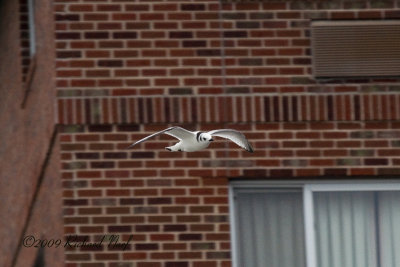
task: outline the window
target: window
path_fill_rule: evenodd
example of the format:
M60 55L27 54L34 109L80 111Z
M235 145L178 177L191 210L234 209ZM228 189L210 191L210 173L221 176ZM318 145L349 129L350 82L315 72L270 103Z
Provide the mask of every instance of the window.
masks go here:
M21 52L22 56L23 76L23 80L25 83L29 79L29 75L32 70L34 63L34 57L36 53L36 47L35 24L35 14L34 10L35 4L35 0L20 0L20 22L21 44L22 48Z
M20 0L20 26L21 40L22 70L22 80L24 84L25 91L21 106L24 109L30 92L31 87L31 83L35 72L36 64L36 44L35 21L35 0Z
M313 73L318 78L374 77L391 76L400 76L400 20L352 20L350 21L313 21L311 25L312 35Z
M231 186L230 194L233 210L231 217L233 228L233 244L234 266L239 267L253 266L258 267L378 267L400 267L400 255L396 252L400 251L400 183L338 183L330 182L322 183L310 182L287 184L260 182L234 182Z

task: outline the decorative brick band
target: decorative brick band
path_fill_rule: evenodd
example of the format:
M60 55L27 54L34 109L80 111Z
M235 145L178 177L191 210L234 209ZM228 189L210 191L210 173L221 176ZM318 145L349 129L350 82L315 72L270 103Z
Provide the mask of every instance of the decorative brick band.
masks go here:
M400 94L351 94L339 95L335 94L323 95L275 95L185 96L169 96L97 98L76 98L58 99L58 123L66 125L71 124L99 124L152 123L187 123L208 122L213 123L234 122L282 122L321 121L362 121L385 120L400 120Z

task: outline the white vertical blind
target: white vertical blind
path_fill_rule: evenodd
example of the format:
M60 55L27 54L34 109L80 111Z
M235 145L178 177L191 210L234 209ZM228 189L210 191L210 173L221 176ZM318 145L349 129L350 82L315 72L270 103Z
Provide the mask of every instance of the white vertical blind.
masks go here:
M400 267L400 199L400 192L393 191L391 192L380 192L379 195L378 208L379 206L379 223L380 241L381 249L380 247L381 267Z
M292 266L301 267L305 266L303 213L302 198L301 191L292 192L278 191L272 191L260 193L241 191L236 194L236 213L237 217L236 229L239 243L238 249L239 263L239 267L273 267Z
M348 185L332 184L316 184L297 187L272 187L256 188L252 187L234 188L232 200L235 209L233 215L234 220L236 245L234 249L237 255L234 267L303 267L307 266L328 267L400 267L400 184L376 184L354 184ZM312 258L317 260L315 265L312 261L305 262L305 247L308 251L312 247ZM308 232L312 232L312 240L305 238L305 224ZM308 211L308 219L304 221L304 211Z
M317 258L318 266L323 267L375 267L377 262L376 253L374 199L373 192L325 192L314 194L316 235Z

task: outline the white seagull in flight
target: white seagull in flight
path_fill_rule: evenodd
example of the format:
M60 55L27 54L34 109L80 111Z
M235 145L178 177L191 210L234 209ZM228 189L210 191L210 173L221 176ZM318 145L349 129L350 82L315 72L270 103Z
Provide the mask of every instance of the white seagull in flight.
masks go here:
M168 135L173 136L181 141L172 146L164 148L169 151L181 151L192 152L200 150L208 147L213 140L212 136L216 136L228 139L232 141L249 152L253 152L254 151L252 147L244 135L240 132L236 130L230 129L222 129L214 130L207 132L198 131L194 132L185 129L177 126L174 126L158 132L152 134L134 143L126 148L130 148L147 140L151 138L159 135L164 133Z

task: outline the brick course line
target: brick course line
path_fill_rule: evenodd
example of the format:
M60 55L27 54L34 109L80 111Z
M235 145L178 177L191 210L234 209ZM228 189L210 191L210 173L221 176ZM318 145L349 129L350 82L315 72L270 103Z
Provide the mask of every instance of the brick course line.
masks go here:
M307 95L299 96L295 95L281 96L249 96L245 95L202 97L187 96L179 98L175 97L168 97L156 98L152 97L130 98L90 98L58 99L59 110L58 123L66 125L85 123L91 124L108 123L189 123L198 121L219 123L240 122L256 122L259 116L257 108L261 105L260 115L266 122L291 121L342 121L395 120L399 118L398 96L394 94L380 94L366 95L350 94L348 95ZM229 115L218 115L222 107ZM194 111L197 116L192 116ZM159 110L158 105L163 108ZM226 104L231 102L231 106Z

